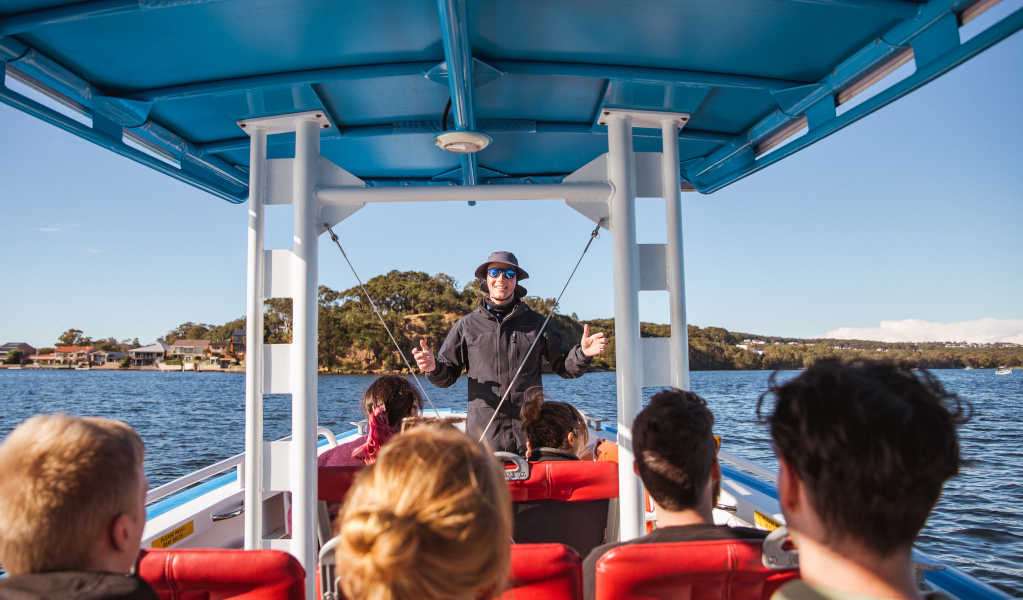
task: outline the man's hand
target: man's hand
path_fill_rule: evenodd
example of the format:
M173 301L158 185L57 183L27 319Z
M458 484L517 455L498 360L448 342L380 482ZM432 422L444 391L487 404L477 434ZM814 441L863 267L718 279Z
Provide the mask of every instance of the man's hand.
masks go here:
M413 347L412 353L417 364L421 371L429 373L436 369L436 362L433 354L424 340L420 340L422 350Z
M581 348L584 355L590 357L603 353L606 345L606 341L604 333L598 333L592 336L589 335L589 326L585 324L583 335L581 341Z

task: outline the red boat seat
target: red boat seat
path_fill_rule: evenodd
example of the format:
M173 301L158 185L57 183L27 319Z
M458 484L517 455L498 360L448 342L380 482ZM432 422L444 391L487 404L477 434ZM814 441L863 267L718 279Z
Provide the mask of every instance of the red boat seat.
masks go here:
M530 462L530 477L523 481L508 481L513 502L520 502L544 500L583 501L618 498L618 464L613 462L569 461L554 461L552 462Z
M304 570L297 560L288 553L272 550L251 551L228 549L145 550L138 564L138 575L151 586L162 600L303 600L305 591Z
M317 512L317 533L319 542L321 546L334 536L335 530L333 520L339 512L342 503L360 471L365 467L361 466L347 466L337 467L319 466L317 472L318 507ZM289 510L289 528L290 524L290 508Z
M317 473L318 485L318 500L330 502L342 502L358 474L365 467L359 466L331 467L320 466Z
M610 462L567 461L531 462L529 479L508 482L514 506L515 517L513 539L518 544L564 544L571 547L581 556L586 556L595 547L604 543L608 517L609 501L618 497L618 464Z
M762 541L715 540L711 541L624 545L610 550L597 562L595 588L597 600L620 600L627 599L644 600L685 598L689 600L768 600L781 585L799 577L798 569L782 570L770 570L763 566L761 559Z
M511 548L511 564L508 587L498 600L582 600L582 577L580 556L571 548L561 544L514 544Z

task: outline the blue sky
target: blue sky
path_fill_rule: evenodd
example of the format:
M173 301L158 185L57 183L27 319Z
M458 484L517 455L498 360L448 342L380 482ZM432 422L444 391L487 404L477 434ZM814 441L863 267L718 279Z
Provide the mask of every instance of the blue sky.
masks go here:
M772 167L712 195L683 194L687 297L690 323L768 335L813 336L843 328L868 335L884 321L924 322L939 327L994 319L1003 325L1005 339L1023 333L1023 115L1023 37L1018 34L913 94ZM52 345L60 333L74 326L94 338L112 336L150 342L184 321L219 324L245 314L246 206L231 205L0 104L0 233L5 255L0 264L0 342L26 341L38 347ZM335 228L363 280L396 269L446 273L465 283L491 250L513 250L532 277L524 283L532 295L556 296L586 242L593 224L557 201L536 202L398 204L370 205ZM606 232L592 247L563 300L562 309L586 319L613 316L611 238ZM328 237L321 239L320 282L338 290L356 282ZM639 242L665 242L662 200L639 200ZM291 247L289 208L271 207L267 247ZM643 293L641 319L667 323L667 294ZM970 337L970 327L948 330Z

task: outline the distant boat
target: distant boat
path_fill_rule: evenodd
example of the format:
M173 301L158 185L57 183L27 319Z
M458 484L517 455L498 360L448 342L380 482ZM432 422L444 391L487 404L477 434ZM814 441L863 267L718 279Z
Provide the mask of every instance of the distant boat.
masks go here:
M974 370L974 367L968 365L964 367L964 370Z
M996 371L995 374L998 375L1010 375L1012 374L1012 370L1004 366L1000 366Z

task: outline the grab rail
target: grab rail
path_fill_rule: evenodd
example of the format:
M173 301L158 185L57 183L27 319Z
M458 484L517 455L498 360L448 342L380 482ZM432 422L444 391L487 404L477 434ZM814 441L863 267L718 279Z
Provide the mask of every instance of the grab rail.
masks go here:
M758 464L748 460L720 450L717 455L723 460L743 469L753 473L771 481L777 484L779 476L777 472L766 468Z
M241 453L172 481L148 491L146 495L146 501L147 505L192 485L219 474L232 468L239 468L238 480L240 489L244 487L244 479L241 472L244 462L245 454ZM338 445L335 435L328 427L320 426L317 430L318 435L324 435L328 442L328 447L332 448ZM278 441L289 441L292 436L288 436Z
M192 485L229 469L243 464L244 460L244 453L242 453L209 466L172 481L149 491L146 496L146 504L150 503L167 496Z

